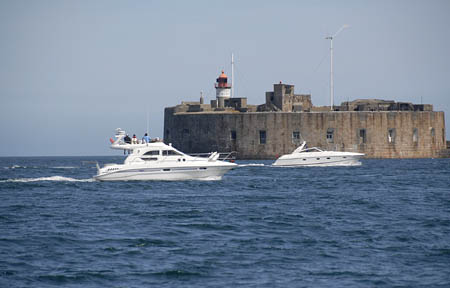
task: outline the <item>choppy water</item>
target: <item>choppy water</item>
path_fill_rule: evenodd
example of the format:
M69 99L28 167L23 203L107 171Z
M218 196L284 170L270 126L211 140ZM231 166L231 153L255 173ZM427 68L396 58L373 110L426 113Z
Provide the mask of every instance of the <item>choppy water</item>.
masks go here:
M82 160L98 160L103 162L121 162L121 157L44 157L40 158L0 158L0 287L278 287L373 287L450 286L450 159L390 160L364 160L361 167L284 168L250 165L233 170L220 181L148 182L95 182L90 179L96 171L91 165L82 165ZM270 161L247 161L240 164L270 164Z

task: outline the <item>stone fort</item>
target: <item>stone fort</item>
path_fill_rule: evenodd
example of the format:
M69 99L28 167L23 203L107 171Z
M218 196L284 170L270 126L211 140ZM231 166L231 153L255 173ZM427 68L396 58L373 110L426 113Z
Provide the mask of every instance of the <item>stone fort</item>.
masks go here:
M246 98L233 98L230 94L231 85L227 84L227 76L222 72L216 83L216 98L206 105L202 96L198 102L183 102L179 105L165 108L164 123L164 141L171 144L176 148L187 153L204 153L214 151L226 152L237 151L237 159L274 159L284 154L290 153L305 140L309 147L315 146L325 150L344 151L365 153L367 158L416 158L449 157L450 153L446 143L444 112L434 111L432 105L371 99L364 99L341 103L341 106L324 106L318 107L313 105L309 94L294 94L294 85L274 84L273 91L266 92L264 105L249 105Z

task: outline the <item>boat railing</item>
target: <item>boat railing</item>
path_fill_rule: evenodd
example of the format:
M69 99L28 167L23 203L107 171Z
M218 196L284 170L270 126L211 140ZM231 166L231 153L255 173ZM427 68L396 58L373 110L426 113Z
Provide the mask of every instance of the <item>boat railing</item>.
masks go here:
M236 159L237 151L233 151L229 152L218 152L219 156L218 160L225 161L233 161ZM212 151L211 153L195 153L187 154L190 156L195 157L208 158L212 155Z

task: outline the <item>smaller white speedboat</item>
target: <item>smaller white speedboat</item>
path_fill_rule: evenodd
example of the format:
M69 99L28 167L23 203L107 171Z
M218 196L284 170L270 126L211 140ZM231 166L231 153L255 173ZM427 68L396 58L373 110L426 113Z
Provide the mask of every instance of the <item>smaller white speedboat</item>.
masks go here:
M366 154L352 152L324 151L316 147L306 148L306 142L304 141L301 146L296 149L290 154L283 155L276 160L273 164L273 166L295 167L298 166L354 166L361 165L359 159Z
M149 143L128 144L124 142L125 132L119 128L116 131L116 140L111 139L111 148L121 150L128 151L129 155L125 160L123 164L107 164L101 169L97 163L97 174L93 178L100 181L117 181L142 180L220 180L226 172L236 167L238 164L218 160L220 154L214 151L208 158L202 157L193 157L183 153L170 145L158 141Z

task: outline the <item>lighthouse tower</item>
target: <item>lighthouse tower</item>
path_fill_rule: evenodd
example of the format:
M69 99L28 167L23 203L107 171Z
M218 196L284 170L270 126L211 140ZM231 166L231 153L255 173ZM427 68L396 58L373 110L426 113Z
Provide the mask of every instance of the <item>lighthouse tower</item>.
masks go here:
M220 76L216 80L215 86L216 90L217 106L219 108L224 108L225 99L229 99L231 96L231 84L227 83L228 79L226 74L225 74L223 70Z

